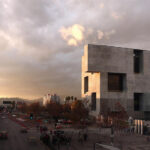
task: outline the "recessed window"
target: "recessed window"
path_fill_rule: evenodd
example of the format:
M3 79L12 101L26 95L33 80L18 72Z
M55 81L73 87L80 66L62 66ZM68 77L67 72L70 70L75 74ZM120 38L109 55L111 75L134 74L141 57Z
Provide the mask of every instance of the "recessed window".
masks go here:
M88 77L84 77L84 93L88 92Z
M91 105L91 110L95 111L96 109L96 93L92 93L91 97L92 107Z
M119 92L124 90L125 88L125 74L115 73L108 73L108 91L115 92Z
M140 106L142 97L142 93L134 93L134 110L136 111L140 111Z
M134 72L137 73L141 73L143 70L143 51L141 50L134 50Z

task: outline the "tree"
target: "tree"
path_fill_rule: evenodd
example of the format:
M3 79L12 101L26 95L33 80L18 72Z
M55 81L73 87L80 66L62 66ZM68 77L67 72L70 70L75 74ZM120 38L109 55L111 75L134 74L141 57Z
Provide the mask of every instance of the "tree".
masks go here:
M75 121L81 121L79 120L84 119L88 117L88 111L84 106L84 105L81 100L78 100L74 101L71 105L71 115L72 113L71 117L72 115L72 120Z
M18 107L17 105L17 109L23 113L27 113L29 109L29 106L25 103L20 104Z
M46 107L46 108L48 112L50 117L57 118L59 118L62 114L62 106L60 104L53 102L51 102L47 104Z
M33 113L35 114L33 115L37 115L41 113L42 109L42 108L39 103L40 102L34 102L36 103L32 103L29 107L29 111Z
M71 119L71 105L69 104L64 104L63 106L62 104L62 109L63 113L61 114L63 114L63 118L67 119Z
M111 117L113 121L113 123L115 126L120 128L121 127L122 128L127 127L127 122L126 121L128 117L127 113L125 109L120 103L121 102L117 102L115 105L116 112L109 112L109 117Z
M124 120L128 118L128 117L127 113L125 109L120 103L121 102L117 102L115 105L115 109L118 111L117 118L121 119L125 119Z
M74 97L72 96L69 98L72 100L74 100Z

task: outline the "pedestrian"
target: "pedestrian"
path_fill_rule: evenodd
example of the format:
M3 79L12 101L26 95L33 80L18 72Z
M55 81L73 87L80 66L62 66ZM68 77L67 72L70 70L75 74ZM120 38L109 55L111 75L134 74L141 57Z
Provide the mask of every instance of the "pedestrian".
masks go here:
M46 137L46 145L49 145L50 143L50 138L48 134L47 133L45 139Z
M78 137L78 141L81 143L83 143L83 136L81 132L79 130Z
M87 133L87 127L84 131L83 136L84 141L87 141L88 136Z
M87 141L87 137L88 137L87 133L84 133L83 135L84 141Z
M57 123L55 123L55 128L56 130Z
M113 145L114 141L114 129L112 124L111 129L111 133L110 137L111 141L111 145Z

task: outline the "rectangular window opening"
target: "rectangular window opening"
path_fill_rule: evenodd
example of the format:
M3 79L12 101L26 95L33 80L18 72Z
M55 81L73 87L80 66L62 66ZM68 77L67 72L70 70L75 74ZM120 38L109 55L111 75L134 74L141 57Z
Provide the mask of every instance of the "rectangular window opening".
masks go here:
M86 77L84 77L84 93L88 92L88 76Z
M118 73L108 73L108 91L113 92L123 92L121 91L125 90L126 84L126 74Z
M134 110L136 111L140 111L140 106L142 98L142 93L134 93Z
M92 93L91 97L92 105L91 110L95 111L96 109L96 93Z
M134 73L141 73L143 70L143 51L141 50L136 50L135 48L134 53Z

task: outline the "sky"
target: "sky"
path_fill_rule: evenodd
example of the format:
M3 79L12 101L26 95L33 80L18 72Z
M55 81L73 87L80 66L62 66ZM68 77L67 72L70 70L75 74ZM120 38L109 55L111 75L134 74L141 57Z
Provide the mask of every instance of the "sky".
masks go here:
M61 96L69 95L73 95L80 98L81 88L81 58L83 54L83 49L85 44L109 45L150 50L150 0L72 0L1 0L0 3L0 97L18 97L32 99L42 97L48 93L56 93Z

